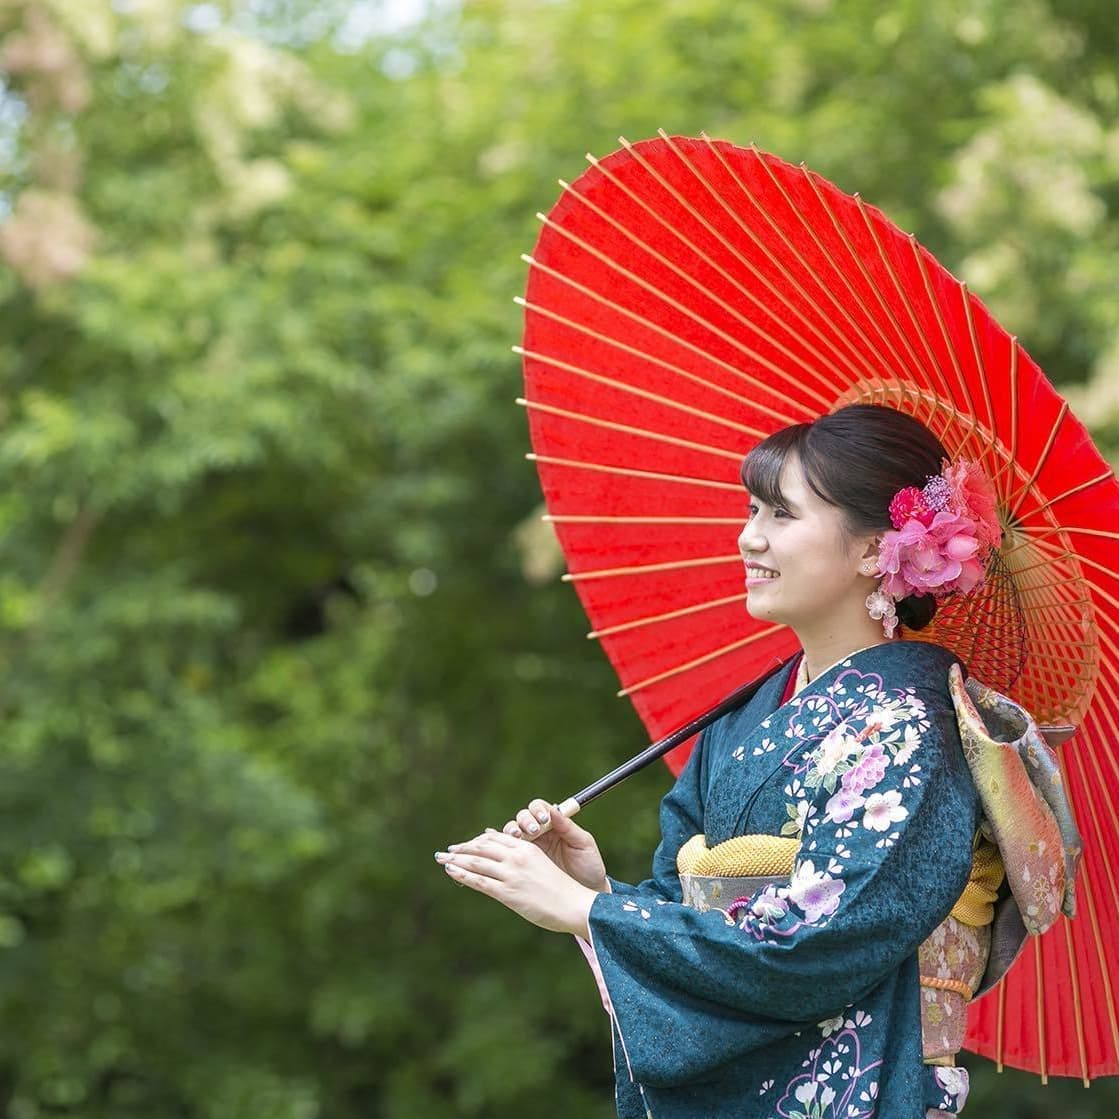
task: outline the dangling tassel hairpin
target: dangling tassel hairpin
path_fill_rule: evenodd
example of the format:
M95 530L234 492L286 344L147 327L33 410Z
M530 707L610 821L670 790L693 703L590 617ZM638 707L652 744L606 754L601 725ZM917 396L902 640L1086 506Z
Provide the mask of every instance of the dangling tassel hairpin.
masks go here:
M876 590L866 597L865 601L870 617L877 620L881 620L886 638L892 639L898 623L894 598L885 591L880 583Z

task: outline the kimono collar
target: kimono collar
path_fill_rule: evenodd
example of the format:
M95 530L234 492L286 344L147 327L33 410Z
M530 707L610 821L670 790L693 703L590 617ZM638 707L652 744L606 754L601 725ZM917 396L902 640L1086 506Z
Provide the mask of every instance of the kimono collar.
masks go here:
M805 688L810 682L807 675L807 667L805 655L802 651L794 673L790 673L789 682L786 686L786 694L782 696L782 703L786 702ZM816 679L827 674L832 669L849 658L869 649L893 643L891 641L883 641L848 652L829 665L818 673Z

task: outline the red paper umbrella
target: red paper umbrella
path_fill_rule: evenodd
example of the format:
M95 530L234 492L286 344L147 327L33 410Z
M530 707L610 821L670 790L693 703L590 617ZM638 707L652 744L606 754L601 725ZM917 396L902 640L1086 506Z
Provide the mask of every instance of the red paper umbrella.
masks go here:
M976 459L995 482L1005 533L997 563L1008 576L1020 629L1015 641L990 641L991 628L1005 619L1005 596L987 597L962 627L946 602L933 627L918 636L954 647L978 678L1006 691L1045 724L1073 723L1081 729L1061 749L1061 762L1086 845L1079 887L1080 915L1033 941L995 992L971 1005L967 1046L1003 1064L1085 1079L1119 1072L1119 989L1111 961L1119 959L1119 824L1112 806L1119 790L1119 533L1119 485L1084 429L1029 356L966 288L881 213L806 169L728 142L663 136L616 151L568 186L548 216L530 264L523 352L531 433L546 500L579 595L627 693L655 738L677 727L796 648L792 632L745 613L742 564L735 544L747 504L737 475L743 455L770 432L856 402L884 404L915 415L940 437L951 455Z

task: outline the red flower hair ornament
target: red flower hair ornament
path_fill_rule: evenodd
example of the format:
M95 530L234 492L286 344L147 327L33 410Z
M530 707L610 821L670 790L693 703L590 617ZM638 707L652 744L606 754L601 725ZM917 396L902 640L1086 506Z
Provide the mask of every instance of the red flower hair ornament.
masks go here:
M966 459L952 464L945 461L940 475L928 477L924 488L908 487L899 491L890 504L889 513L893 529L883 534L879 549L878 568L882 578L878 588L866 600L871 617L882 620L886 637L892 637L897 624L895 602L911 595L932 595L938 599L954 592L969 594L983 583L987 557L1002 539L993 485L977 464Z

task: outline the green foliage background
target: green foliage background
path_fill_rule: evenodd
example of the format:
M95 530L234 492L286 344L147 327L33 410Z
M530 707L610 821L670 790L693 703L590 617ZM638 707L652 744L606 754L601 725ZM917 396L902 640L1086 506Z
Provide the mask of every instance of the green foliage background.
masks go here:
M539 499L516 395L520 292L536 222L584 159L663 129L754 141L862 193L913 232L980 293L1067 392L1106 448L1119 448L1119 35L1111 0L740 0L479 0L428 5L424 19L393 25L395 6L304 0L185 4L170 0L4 0L0 15L0 672L0 1106L11 1119L180 1116L186 1119L357 1119L528 1114L603 1119L612 1113L607 1028L575 948L448 884L430 854L539 794L562 797L643 743L569 590L557 582L548 543L531 530ZM1119 1098L1114 1082L1049 1084L973 1061L976 1116L1112 1115ZM664 770L645 773L586 813L619 877L639 876L653 846Z

